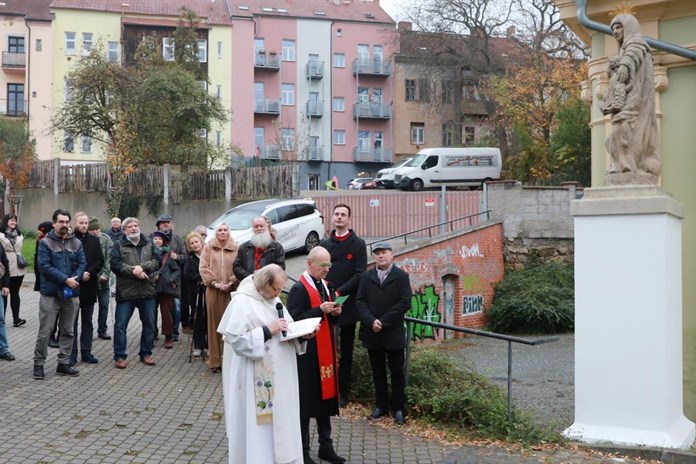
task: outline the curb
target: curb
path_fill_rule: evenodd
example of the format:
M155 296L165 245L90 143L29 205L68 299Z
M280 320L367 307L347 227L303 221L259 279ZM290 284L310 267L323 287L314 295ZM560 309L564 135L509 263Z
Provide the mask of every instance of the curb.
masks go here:
M594 444L590 445L586 444L582 444L578 446L605 453L620 454L629 457L661 461L665 464L696 464L696 454L686 451L664 448L654 448L634 446L622 446L610 444Z

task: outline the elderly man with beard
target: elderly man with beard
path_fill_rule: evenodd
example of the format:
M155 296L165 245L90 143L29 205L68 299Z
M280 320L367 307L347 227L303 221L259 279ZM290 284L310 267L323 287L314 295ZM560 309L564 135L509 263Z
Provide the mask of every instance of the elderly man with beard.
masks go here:
M252 234L251 239L240 246L233 265L233 271L236 278L240 281L252 274L257 270L269 264L275 263L285 270L285 252L281 244L272 238L269 229L269 225L265 218L261 216L257 216L252 221Z

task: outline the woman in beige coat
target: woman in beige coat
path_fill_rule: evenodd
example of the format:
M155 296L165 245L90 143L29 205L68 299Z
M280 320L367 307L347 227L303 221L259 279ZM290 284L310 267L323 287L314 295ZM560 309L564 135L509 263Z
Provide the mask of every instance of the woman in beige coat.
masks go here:
M222 223L215 228L215 236L204 248L200 258L200 274L203 282L206 286L206 300L208 335L209 366L212 372L216 373L221 371L221 361L222 339L217 330L225 310L230 301L230 292L235 289L237 282L233 272L233 263L237 253L237 243L230 237L228 224Z

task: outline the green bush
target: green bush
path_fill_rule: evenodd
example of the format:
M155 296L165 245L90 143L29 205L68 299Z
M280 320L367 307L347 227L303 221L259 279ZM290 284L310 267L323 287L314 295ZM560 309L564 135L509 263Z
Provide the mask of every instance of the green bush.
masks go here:
M494 300L489 310L490 322L490 329L496 332L515 333L554 333L574 330L574 285L573 266L565 264L544 263L519 271L508 272L496 288Z

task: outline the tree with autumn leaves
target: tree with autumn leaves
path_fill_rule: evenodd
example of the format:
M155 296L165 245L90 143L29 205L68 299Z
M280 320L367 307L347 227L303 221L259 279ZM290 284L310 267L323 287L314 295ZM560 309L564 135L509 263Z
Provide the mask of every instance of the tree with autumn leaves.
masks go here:
M2 117L0 119L0 174L5 188L9 188L9 194L11 199L16 196L17 189L26 188L33 164L36 158L35 143L28 130L26 120L19 118ZM9 212L17 214L15 202L11 200Z

